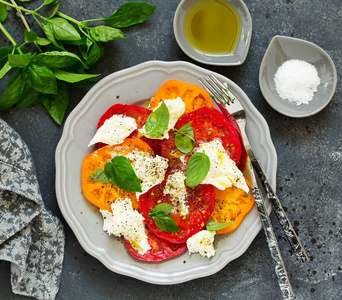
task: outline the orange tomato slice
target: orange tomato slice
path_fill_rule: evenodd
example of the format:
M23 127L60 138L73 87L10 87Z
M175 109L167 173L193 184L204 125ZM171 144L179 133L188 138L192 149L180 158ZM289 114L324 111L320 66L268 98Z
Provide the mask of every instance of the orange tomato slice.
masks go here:
M230 221L233 221L229 226L223 229L216 231L217 234L222 234L232 232L238 228L245 217L252 208L255 202L254 196L249 197L247 193L243 190L233 186L222 191L216 188L215 189L216 200L215 207L210 219L218 223L226 223ZM250 183L246 176L245 179L250 189Z
M100 168L104 169L105 164L111 160L114 156L125 155L131 153L135 150L149 153L152 155L154 154L152 148L147 144L141 140L137 139L131 139L127 138L123 143L116 145L103 147L89 154L84 160L82 166L82 187L84 196L92 203L101 209L111 211L111 204L119 198L123 199L130 198L134 209L139 209L139 203L136 197L136 193L123 190L110 183L103 183L89 180L89 176L95 171Z
M158 106L160 102L164 100L169 99L173 100L179 97L184 101L185 105L185 113L190 112L202 107L214 107L212 100L209 94L205 90L200 87L196 85L191 84L176 80L169 80L164 83L159 89L156 93L154 97L150 100L150 104L148 108L152 110Z

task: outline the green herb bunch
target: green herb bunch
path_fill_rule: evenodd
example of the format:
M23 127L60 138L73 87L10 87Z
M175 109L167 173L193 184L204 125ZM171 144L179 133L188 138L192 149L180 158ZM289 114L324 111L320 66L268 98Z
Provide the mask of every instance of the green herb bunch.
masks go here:
M102 43L108 42L118 38L125 39L124 34L120 29L143 22L152 15L157 7L143 2L129 2L116 9L111 15L105 18L79 21L59 11L59 0L44 0L43 4L34 10L19 7L14 0L0 0L0 29L13 45L0 48L0 80L4 79L5 75L9 73L7 85L0 99L0 110L5 110L11 107L22 108L42 103L53 119L61 126L69 102L70 89L89 86L96 82L93 78L101 74L86 74L85 70L89 69L103 58L105 53ZM24 42L19 45L9 33L3 25L8 16L7 7L16 8L26 28ZM22 12L32 16L44 32L45 37L39 37L27 24ZM51 15L47 17L43 16L40 12L44 7L53 5L54 9ZM33 53L28 51L27 46L33 42L37 50ZM89 28L88 23L101 21L105 24ZM76 53L70 51L65 48L69 45L76 46ZM17 0L21 2L30 2L33 0Z

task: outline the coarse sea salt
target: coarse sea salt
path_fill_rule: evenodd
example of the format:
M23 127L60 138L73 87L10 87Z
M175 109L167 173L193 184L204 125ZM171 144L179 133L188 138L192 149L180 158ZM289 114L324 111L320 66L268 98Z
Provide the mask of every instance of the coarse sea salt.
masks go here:
M296 104L297 105L308 104L313 98L314 94L317 90L317 88L320 83L320 79L317 71L315 67L311 64L307 62L301 60L295 59L291 59L284 62L278 69L274 77L275 87L277 92L282 99L287 100Z

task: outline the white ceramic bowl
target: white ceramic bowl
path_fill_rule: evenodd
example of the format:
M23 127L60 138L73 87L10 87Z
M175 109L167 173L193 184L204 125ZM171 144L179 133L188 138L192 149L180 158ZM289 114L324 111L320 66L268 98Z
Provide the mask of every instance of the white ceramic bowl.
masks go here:
M245 3L241 0L223 0L230 3L235 7L239 14L241 19L241 33L239 41L234 52L226 55L215 55L202 53L192 48L185 37L183 27L185 17L188 11L194 3L198 2L198 0L182 0L178 6L175 13L173 27L176 40L179 46L183 51L186 54L191 58L199 62L210 65L232 66L237 65L241 65L246 59L250 44L252 32L252 21L250 13Z
M184 253L179 256L157 263L140 261L131 256L127 251L122 239L110 236L102 230L102 217L97 208L84 198L82 193L81 180L81 168L84 157L96 149L93 147L87 147L88 143L96 131L97 123L102 114L111 106L116 103L129 104L143 104L139 100L152 97L159 88L165 81L175 79L199 85L198 79L210 73L209 71L189 63L181 62L171 62L149 61L127 69L116 72L102 79L89 91L68 117L65 123L62 136L56 150L56 194L59 207L63 215L83 248L90 254L99 260L112 271L144 281L156 284L174 284L214 274L231 261L244 253L260 230L261 226L259 215L255 205L246 217L238 229L231 233L217 236L214 243L216 250L216 255L209 259L202 257L198 254L192 254ZM232 91L242 102L248 115L247 131L252 146L273 187L275 187L276 179L277 157L270 135L269 129L266 122L243 91L235 83L219 74L214 74L221 80L228 83ZM270 213L271 205L267 200L268 209Z
M284 36L275 36L271 41L266 51L260 67L259 76L259 80L260 88L265 99L273 108L284 115L297 118L310 116L315 114L328 105L335 92L337 84L337 74L335 66L329 55L321 48L313 43L300 39ZM321 81L317 89L312 100L307 104L298 105L287 100L282 99L276 91L274 80L274 76L280 66L289 59L296 59L308 62L315 66Z

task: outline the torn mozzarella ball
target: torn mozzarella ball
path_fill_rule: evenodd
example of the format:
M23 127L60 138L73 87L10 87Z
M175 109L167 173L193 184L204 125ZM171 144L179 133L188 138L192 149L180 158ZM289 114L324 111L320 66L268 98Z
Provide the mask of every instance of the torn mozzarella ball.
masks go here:
M137 124L135 119L130 117L125 117L121 115L113 115L111 118L107 119L101 127L97 131L93 138L90 142L88 146L98 143L102 143L110 145L114 145L122 143L133 131L137 129Z
M201 144L197 150L199 152L203 152L209 157L210 161L210 168L208 174L202 182L202 184L211 184L221 190L224 190L229 187L234 186L238 188L243 189L246 193L250 192L242 172L238 168L235 163L229 156L223 146L221 141L216 139L210 142Z
M148 238L145 231L144 218L138 211L133 209L131 201L129 198L123 199L118 199L113 203L111 204L112 214L108 211L100 210L103 217L103 230L108 233L119 237L122 236L131 243L132 247L138 251L142 255L146 253L151 248L148 242Z
M215 255L215 250L213 245L214 239L214 237L216 233L215 231L202 230L191 237L187 240L187 246L190 254L193 253L199 252L202 256L209 258Z

